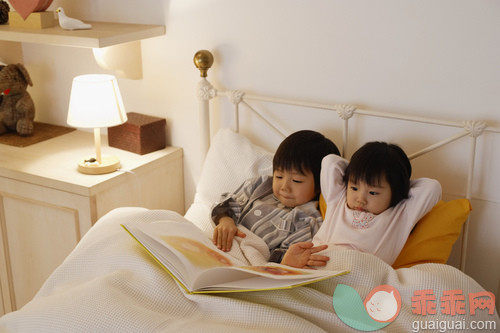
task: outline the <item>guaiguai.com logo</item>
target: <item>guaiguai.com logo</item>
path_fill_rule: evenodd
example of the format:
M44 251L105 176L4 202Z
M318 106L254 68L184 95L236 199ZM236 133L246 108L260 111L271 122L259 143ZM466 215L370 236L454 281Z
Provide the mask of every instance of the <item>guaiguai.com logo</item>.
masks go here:
M338 317L347 325L361 331L373 331L381 329L393 322L397 317L401 308L401 298L399 292L393 287L389 285L381 285L375 288L369 293L363 302L360 296L354 288L343 284L338 284L334 292L333 299L333 306Z

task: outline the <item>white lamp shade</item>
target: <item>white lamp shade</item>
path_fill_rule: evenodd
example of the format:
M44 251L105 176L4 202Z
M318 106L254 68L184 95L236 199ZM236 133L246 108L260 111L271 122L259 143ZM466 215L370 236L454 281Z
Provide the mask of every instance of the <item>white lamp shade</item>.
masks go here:
M122 99L116 79L113 75L99 74L92 74L78 76L73 79L68 112L67 122L70 126L84 128L95 128L116 126L122 124L127 121L127 116L124 108Z

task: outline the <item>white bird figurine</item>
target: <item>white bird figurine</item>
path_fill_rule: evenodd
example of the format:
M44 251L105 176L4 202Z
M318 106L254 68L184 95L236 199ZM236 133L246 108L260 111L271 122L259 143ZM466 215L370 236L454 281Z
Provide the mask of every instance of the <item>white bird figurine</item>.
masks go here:
M58 18L59 24L62 29L69 30L73 30L90 29L91 25L74 18L68 17L66 15L63 8L59 7L56 11L58 14Z

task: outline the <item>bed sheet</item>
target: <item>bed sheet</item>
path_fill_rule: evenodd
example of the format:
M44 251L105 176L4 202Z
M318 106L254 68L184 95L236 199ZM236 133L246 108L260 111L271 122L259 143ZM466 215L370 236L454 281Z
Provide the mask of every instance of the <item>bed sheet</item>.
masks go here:
M431 290L438 299L445 291L458 290L466 297L471 293L484 292L483 288L472 279L453 267L439 264L427 264L395 270L373 255L342 249L328 250L331 257L327 269L350 269L351 273L302 287L282 290L219 294L186 294L176 283L124 230L119 224L129 221L141 221L145 223L164 220L188 221L176 213L162 210L149 210L142 208L120 208L109 213L99 220L62 264L52 274L32 301L19 310L0 317L0 332L13 332L236 332L270 331L275 332L357 332L337 316L332 304L332 296L338 285L352 286L363 300L376 286L389 285L399 290L402 300L400 312L396 319L382 330L388 332L412 331L415 322L459 321L466 324L471 322L486 321L494 322L498 329L500 322L497 313L489 314L488 309L476 310L476 315L470 315L468 306L465 315L449 315L441 313L438 300L436 315L414 314L415 304L412 299L417 291ZM256 240L254 252L236 251L233 255L256 261L262 253Z

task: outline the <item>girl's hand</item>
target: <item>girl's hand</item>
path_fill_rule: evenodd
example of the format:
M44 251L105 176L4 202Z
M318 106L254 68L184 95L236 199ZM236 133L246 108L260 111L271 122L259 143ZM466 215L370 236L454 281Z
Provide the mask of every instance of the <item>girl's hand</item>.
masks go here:
M318 255L314 254L326 249L329 246L325 245L315 246L312 242L299 242L290 246L286 252L281 262L282 264L298 268L313 268L310 266L325 266L327 262L330 258L328 256Z
M230 251L232 246L232 241L235 236L245 238L246 234L242 232L237 228L235 223L231 217L225 216L219 219L218 224L215 228L213 234L213 243L220 249L225 252Z

